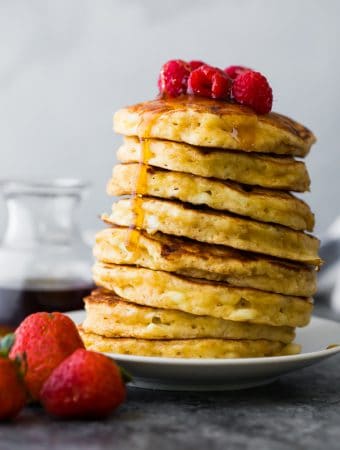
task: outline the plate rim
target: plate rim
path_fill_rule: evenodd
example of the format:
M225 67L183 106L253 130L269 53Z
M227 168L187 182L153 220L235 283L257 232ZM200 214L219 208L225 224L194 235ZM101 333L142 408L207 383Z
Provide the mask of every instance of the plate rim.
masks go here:
M325 358L340 352L340 332L339 335L339 344L333 344L339 346L312 352L301 353L294 355L271 356L265 357L241 358L175 358L152 356L129 355L106 352L100 352L116 360L127 362L142 363L146 364L169 365L173 364L182 365L188 365L221 366L230 365L230 366L255 364L282 363L311 360L321 358ZM332 324L338 326L340 331L340 323L336 321L316 316L312 316L311 321L321 322L325 326ZM86 310L73 310L65 313L71 320L76 321L73 317L76 314L86 313Z

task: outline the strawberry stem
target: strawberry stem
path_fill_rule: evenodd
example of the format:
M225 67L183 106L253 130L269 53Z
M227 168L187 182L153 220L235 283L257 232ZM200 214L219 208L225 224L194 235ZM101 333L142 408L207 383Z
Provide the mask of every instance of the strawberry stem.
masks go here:
M120 371L122 379L123 379L124 383L128 383L132 381L133 378L132 377L127 370L122 367L119 366Z
M9 333L11 334L8 334L0 340L0 357L7 357L14 343L15 339L15 334L13 333Z

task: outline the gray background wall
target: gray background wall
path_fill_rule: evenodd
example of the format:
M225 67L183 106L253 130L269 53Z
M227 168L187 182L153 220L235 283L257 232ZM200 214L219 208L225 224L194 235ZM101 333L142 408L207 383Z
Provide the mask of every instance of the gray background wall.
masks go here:
M312 193L305 196L317 214L318 231L322 233L340 211L340 163L339 133L340 67L340 1L287 0L283 1L257 0L177 0L167 1L61 0L55 1L0 0L0 178L19 177L31 178L80 177L92 181L93 189L80 213L84 227L97 228L101 226L96 216L109 208L111 201L105 195L105 185L115 161L115 150L121 138L112 134L111 114L121 106L153 97L156 92L156 81L160 65L169 58L202 59L213 65L226 66L233 63L239 63L258 69L268 76L273 88L275 98L274 109L297 119L314 130L319 140L307 161L312 179ZM0 228L5 216L2 202Z

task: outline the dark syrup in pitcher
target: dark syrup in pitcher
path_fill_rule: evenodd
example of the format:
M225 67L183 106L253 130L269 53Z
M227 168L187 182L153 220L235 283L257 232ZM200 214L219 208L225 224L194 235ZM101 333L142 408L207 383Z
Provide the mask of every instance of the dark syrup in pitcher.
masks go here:
M0 287L0 332L13 330L27 315L40 311L52 312L55 311L63 312L78 309L82 309L84 306L83 298L87 296L95 286L91 283L86 283L83 281L77 282L61 280L46 281L34 280L29 280L22 289L11 287Z

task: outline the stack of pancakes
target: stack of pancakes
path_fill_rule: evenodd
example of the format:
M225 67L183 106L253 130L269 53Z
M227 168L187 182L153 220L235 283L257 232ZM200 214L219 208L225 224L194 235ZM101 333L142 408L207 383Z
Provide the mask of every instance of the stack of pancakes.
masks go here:
M314 228L314 217L308 205L290 193L309 190L310 180L304 163L293 158L306 156L315 139L311 132L291 119L275 113L259 116L249 108L221 101L184 96L176 99L158 99L122 109L114 115L114 130L126 136L118 152L119 165L115 165L107 193L116 196L129 196L114 203L111 215L104 215L103 220L111 226L97 235L94 251L97 261L94 267L94 279L98 287L85 301L87 314L81 330L86 347L100 351L151 356L221 358L267 356L298 353L299 346L293 343L296 327L308 325L312 309L312 296L316 289L316 269L320 262L318 255L319 241L309 234Z

